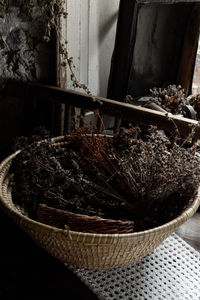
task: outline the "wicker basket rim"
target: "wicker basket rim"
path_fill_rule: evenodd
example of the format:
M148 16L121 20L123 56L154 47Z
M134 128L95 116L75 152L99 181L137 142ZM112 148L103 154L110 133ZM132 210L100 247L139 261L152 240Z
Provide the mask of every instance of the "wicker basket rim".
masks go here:
M200 204L200 185L196 195L194 199L191 203L189 207L184 210L179 216L172 220L160 226L150 229L142 231L132 233L118 234L108 234L90 233L78 232L65 229L61 229L48 225L41 223L30 218L17 211L12 209L7 205L2 192L2 184L5 179L7 175L7 171L9 168L14 157L20 153L20 149L14 153L3 160L0 165L0 174L3 173L3 176L0 177L0 200L1 206L3 206L6 210L10 212L18 218L27 222L34 226L41 227L41 229L46 229L57 233L61 233L76 237L91 237L108 238L117 238L117 240L127 238L127 239L136 237L135 238L147 236L154 235L159 232L167 232L167 228L170 233L170 229L177 227L175 224L181 224L187 220L195 213L198 208ZM61 136L59 137L50 139L54 142L59 142L65 137Z

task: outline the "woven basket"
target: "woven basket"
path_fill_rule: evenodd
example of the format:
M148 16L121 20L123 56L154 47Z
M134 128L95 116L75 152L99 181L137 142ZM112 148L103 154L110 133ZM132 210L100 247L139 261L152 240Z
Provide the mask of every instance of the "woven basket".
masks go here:
M198 191L197 196L188 203L188 207L182 212L182 214L173 220L161 226L146 231L123 234L102 234L77 232L65 229L60 229L33 220L22 214L22 212L13 204L12 199L11 191L9 187L9 170L12 160L20 152L16 152L3 161L0 165L0 207L25 231L43 248L47 250L51 254L63 262L80 268L91 269L110 269L119 267L134 263L150 253L180 225L189 219L196 211L200 203L200 188ZM57 138L56 141L62 141L62 138Z

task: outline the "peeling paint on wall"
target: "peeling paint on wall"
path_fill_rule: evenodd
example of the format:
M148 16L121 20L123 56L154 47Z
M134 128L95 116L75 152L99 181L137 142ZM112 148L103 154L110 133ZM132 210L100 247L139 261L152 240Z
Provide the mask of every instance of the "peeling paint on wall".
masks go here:
M6 78L25 81L33 81L40 80L48 76L49 59L47 54L49 46L42 41L42 37L44 33L44 23L37 8L34 11L34 15L32 20L27 21L24 16L20 14L20 8L12 5L6 13L0 16L0 85ZM43 61L42 57L45 58Z
M29 81L38 81L50 84L55 84L56 73L55 70L55 48L52 40L48 43L43 41L43 37L45 32L45 19L42 15L41 10L37 7L33 7L32 16L26 14L26 0L23 6L21 0L12 0L12 5L5 11L1 12L1 5L2 1L0 0L0 89L7 79L11 79L24 82ZM0 158L5 157L11 150L11 144L14 137L27 134L32 125L33 119L35 118L34 113L31 109L32 107L32 99L30 94L29 99L21 99L0 94ZM46 120L51 115L50 111L51 107L41 106L38 107L38 112L46 116ZM8 1L10 6L11 0Z

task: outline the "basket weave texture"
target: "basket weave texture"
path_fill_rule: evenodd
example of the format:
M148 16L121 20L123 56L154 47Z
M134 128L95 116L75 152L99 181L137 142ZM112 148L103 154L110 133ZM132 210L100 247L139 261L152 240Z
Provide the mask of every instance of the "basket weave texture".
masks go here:
M19 153L18 151L4 160L0 165L0 206L4 212L10 216L24 231L43 248L58 259L65 263L81 268L97 270L100 269L110 269L119 267L134 263L149 254L165 239L179 226L189 219L196 211L200 204L200 188L198 191L197 196L188 203L188 207L182 212L182 214L173 220L161 226L148 230L140 232L121 234L109 234L87 233L77 232L65 229L60 229L33 220L24 215L12 202L12 194L9 185L9 169L13 158ZM56 142L62 142L62 137L56 139Z

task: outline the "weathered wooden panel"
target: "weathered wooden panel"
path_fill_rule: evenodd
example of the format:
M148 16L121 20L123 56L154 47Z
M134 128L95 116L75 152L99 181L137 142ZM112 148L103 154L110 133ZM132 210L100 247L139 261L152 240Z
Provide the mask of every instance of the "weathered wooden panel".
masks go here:
M66 20L62 20L62 34L63 40L67 40L67 49L69 57L72 57L74 65L73 71L78 81L83 84L87 85L92 94L102 96L106 96L109 76L111 57L114 46L117 18L118 14L119 0L114 0L110 1L104 0L66 0L66 8L68 15ZM70 115L71 111L72 111L70 107L62 107L62 112L61 133L70 129L69 125L71 116ZM71 79L71 72L69 66L67 69L67 77L66 72L61 66L60 74L62 79L60 86L74 89L73 82ZM85 112L76 109L76 115L85 114ZM87 115L87 121L91 120L91 114ZM104 122L107 127L109 125L106 118ZM94 117L92 121L96 121ZM81 90L76 87L76 90Z
M188 22L185 36L184 40L183 49L181 57L178 75L177 81L185 88L186 95L187 94L191 93L192 84L197 54L199 38L200 22L200 4L198 4L193 6L191 13L188 19Z
M172 84L181 84L185 87L187 92L190 90L197 47L200 21L199 22L200 9L199 4L194 1L141 1L121 0L115 48L113 55L108 96L113 99L124 101L125 96L130 94L134 97L149 95L149 89L155 86L162 87ZM186 45L192 45L186 48ZM192 30L192 34L188 34ZM184 57L187 57L186 61Z
M109 1L105 0L67 0L66 5L68 16L66 22L62 24L66 26L66 30L63 30L63 37L67 39L68 43L68 52L70 57L72 55L75 67L74 71L77 77L77 79L86 84L94 95L106 96L110 65L111 57L114 46L117 18L118 14L119 0L113 0ZM70 80L70 73L68 69L66 86L73 89L72 83Z
M123 101L125 96L127 93L127 84L129 76L131 64L131 53L130 48L132 48L134 44L136 25L137 6L134 0L121 0L120 3L118 20L115 44L111 65L111 69L108 88L108 98L114 99L119 101Z
M144 5L139 8L137 18L137 25L136 38L133 52L133 56L131 70L128 82L128 86L127 93L136 96L142 96L149 93L149 89L154 86L159 87L168 86L166 85L177 83L177 75L179 71L179 67L184 43L184 38L186 31L189 16L191 13L192 5L187 4L162 5L155 4L153 5Z

